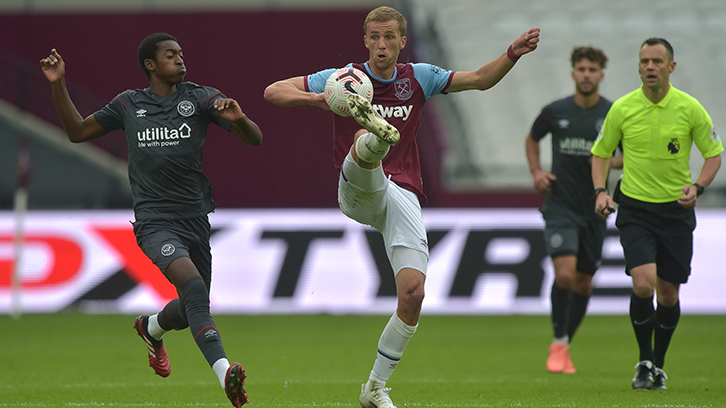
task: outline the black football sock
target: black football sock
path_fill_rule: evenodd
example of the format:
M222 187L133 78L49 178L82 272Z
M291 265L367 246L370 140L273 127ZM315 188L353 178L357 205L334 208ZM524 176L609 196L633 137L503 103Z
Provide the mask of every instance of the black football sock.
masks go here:
M551 294L552 313L551 314L552 324L555 338L564 338L567 334L567 324L569 308L572 290L559 288L556 283L553 283Z
M654 356L652 343L653 339L653 332L656 320L655 309L653 303L653 296L646 298L641 298L632 292L630 304L630 314L631 322L633 327L640 351L640 361L646 360L650 361L654 361Z
M590 299L590 295L580 295L573 292L572 297L569 320L567 325L567 329L570 342L572 342L575 333L579 327L586 313L588 304Z
M655 366L662 369L664 365L664 359L672 336L678 324L681 312L680 307L680 303L676 302L675 306L668 307L658 304L656 312L657 323L654 330L654 340Z
M211 367L219 358L226 358L226 354L222 345L221 337L210 314L210 301L206 286L203 280L198 278L187 282L182 291L182 299L185 306L187 319L194 339Z
M190 326L187 320L185 309L181 306L181 302L179 298L177 298L170 301L157 316L157 321L160 327L166 331L173 330L182 330Z

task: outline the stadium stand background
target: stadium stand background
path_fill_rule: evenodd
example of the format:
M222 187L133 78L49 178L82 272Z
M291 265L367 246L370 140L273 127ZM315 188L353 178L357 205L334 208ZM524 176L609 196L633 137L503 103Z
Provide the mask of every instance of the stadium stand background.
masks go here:
M238 101L263 130L266 139L261 148L251 148L212 126L205 154L205 169L215 188L215 199L222 208L336 207L337 175L332 165L329 113L307 108L281 109L262 100L263 87L275 80L367 58L361 39L361 25L366 13L380 2L360 0L342 2L329 0L210 0L203 3L189 0L145 0L118 2L102 0L3 0L0 7L0 209L11 209L19 140L27 140L32 156L34 177L29 189L31 209L106 208L129 208L130 201L125 170L126 141L119 131L90 144L73 145L66 141L37 61L56 46L68 64L68 84L81 114L87 116L127 87L147 87L147 82L135 59L137 43L150 32L166 31L178 37L185 50L189 72L186 80L217 87ZM499 85L484 93L470 92L431 99L420 137L424 177L431 207L537 207L542 199L533 191L524 153L524 139L535 116L546 103L573 93L568 57L573 45L592 45L604 49L610 59L601 93L613 100L640 85L636 71L638 45L647 37L662 36L672 42L678 67L671 78L674 85L700 99L718 126L725 122L726 103L716 90L725 89L724 58L717 45L725 30L726 3L721 0L663 0L656 2L641 0L561 0L542 2L519 0L454 0L443 3L431 0L387 1L409 17L411 38L401 60L429 61L454 70L472 70L501 54L511 40L532 25L542 28L541 48L521 61ZM722 172L698 206L723 206L726 177ZM695 152L691 171L697 173L702 162ZM542 157L546 165L551 160L546 148Z

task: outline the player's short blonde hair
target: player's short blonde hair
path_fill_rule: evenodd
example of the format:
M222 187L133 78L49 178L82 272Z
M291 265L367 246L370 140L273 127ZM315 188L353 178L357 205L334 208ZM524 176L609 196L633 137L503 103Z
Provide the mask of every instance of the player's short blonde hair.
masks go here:
M367 34L367 27L369 22L378 22L380 23L395 20L399 23L399 31L402 38L406 35L407 22L404 16L399 12L393 8L386 6L381 6L371 11L366 18L364 22L364 34Z

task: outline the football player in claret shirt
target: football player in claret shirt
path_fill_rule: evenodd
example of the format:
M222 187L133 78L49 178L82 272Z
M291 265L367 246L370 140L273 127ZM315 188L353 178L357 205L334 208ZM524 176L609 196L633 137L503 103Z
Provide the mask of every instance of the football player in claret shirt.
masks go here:
M347 64L366 73L373 83L375 93L371 103L355 93L347 98L353 118L334 116L334 164L340 171L338 197L340 208L345 215L358 222L372 226L382 234L388 257L395 275L398 303L379 340L377 355L367 382L363 384L359 400L362 407L394 408L385 386L402 356L406 346L416 330L424 296L424 283L427 271L428 253L427 238L420 206L427 200L423 192L417 140L417 132L424 104L428 98L438 94L468 90L486 90L498 83L513 66L518 58L536 49L539 39L539 29L533 28L516 38L506 52L477 70L470 72L454 72L426 63L397 63L398 55L407 43L405 18L395 9L383 6L370 11L364 23L364 45L369 51L368 62ZM265 99L282 107L310 105L329 110L323 95L326 80L337 69L331 68L308 75L289 78L271 84L265 91Z
M170 374L170 363L162 338L167 331L189 329L197 345L217 376L231 403L237 408L249 401L244 387L245 369L238 363L229 363L217 328L210 314L211 257L209 213L215 209L210 182L201 170L204 144L209 123L215 123L252 146L260 145L263 137L259 127L245 115L236 101L227 97L216 89L183 81L186 71L182 50L175 37L164 33L155 33L143 40L138 49L139 63L149 79L149 88L123 91L102 109L83 119L70 99L65 82L65 62L54 48L48 57L40 61L41 67L52 88L53 99L63 126L71 142L78 143L97 138L117 129L125 130L129 153L129 175L135 215L134 230L139 246L175 287L179 296L166 305L158 314L138 317L133 326L145 343L150 365L158 375L165 377Z

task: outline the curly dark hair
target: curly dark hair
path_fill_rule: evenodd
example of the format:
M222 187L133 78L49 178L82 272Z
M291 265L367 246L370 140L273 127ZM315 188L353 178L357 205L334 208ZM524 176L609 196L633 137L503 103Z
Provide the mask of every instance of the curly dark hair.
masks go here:
M608 59L602 50L597 48L586 46L580 46L574 48L571 55L571 63L573 68L576 63L583 59L587 59L595 63L599 64L601 69L605 69L607 64Z
M166 33L155 33L146 37L139 46L138 51L138 60L147 77L150 78L150 73L145 66L145 60L150 59L156 61L156 54L158 50L158 43L171 40L172 41L178 42L174 36Z

